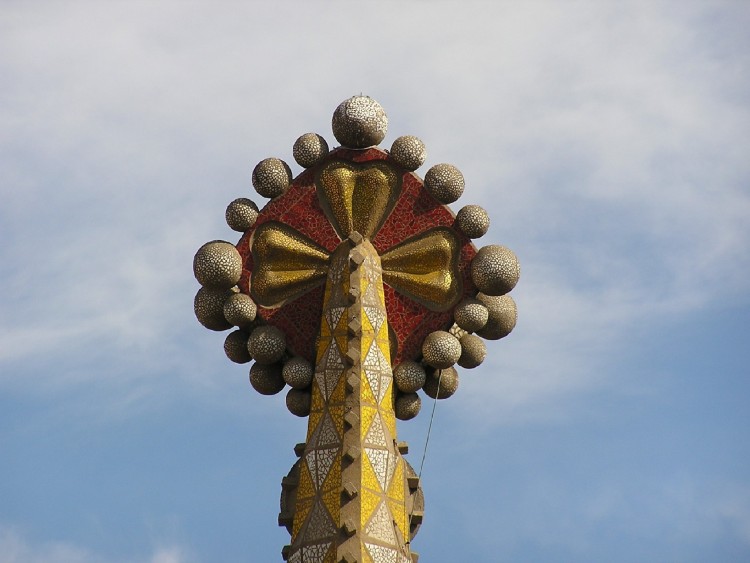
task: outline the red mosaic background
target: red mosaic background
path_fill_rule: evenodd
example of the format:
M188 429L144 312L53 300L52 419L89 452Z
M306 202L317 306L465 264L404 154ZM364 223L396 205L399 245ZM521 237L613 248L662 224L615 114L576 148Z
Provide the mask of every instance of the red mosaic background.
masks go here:
M253 266L250 242L255 228L271 219L287 224L332 253L341 241L320 206L314 184L315 170L334 158L357 163L387 159L395 169L403 170L389 158L387 151L375 147L365 150L334 149L317 167L305 171L296 178L285 194L269 202L261 211L255 225L242 236L236 247L243 258L243 273L239 285L241 291L249 294ZM401 194L391 213L371 243L380 254L403 241L436 226L453 227L461 244L459 267L463 282L462 297L475 295L477 291L470 278L470 263L477 251L469 239L454 227L455 217L448 207L435 200L424 188L421 180L414 173L403 171ZM417 360L421 355L421 345L427 334L436 330L448 330L453 324L453 311L433 312L384 283L388 322L398 341L398 348L392 362L394 366L405 360ZM281 329L287 336L288 347L295 353L315 363L315 343L320 327L324 287L323 283L317 287L275 309L258 307L259 314L264 321Z

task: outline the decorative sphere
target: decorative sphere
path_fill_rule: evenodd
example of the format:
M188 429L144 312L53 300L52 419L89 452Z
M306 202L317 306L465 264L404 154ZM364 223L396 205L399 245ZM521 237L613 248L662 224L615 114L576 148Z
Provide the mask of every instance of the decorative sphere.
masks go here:
M417 416L421 408L421 399L416 392L410 392L408 393L400 393L396 398L394 406L395 416L400 420L410 420Z
M471 334L465 334L460 340L462 350L461 355L458 361L458 365L465 368L470 369L477 367L484 361L487 353L487 349L483 340L478 336Z
M449 164L441 163L430 168L425 175L424 180L424 186L433 197L442 203L447 204L451 203L457 200L463 193L465 184L463 174L454 166Z
M456 216L456 226L468 237L472 239L480 238L488 231L490 224L490 219L486 210L482 207L478 205L466 205L459 210Z
M396 387L403 393L413 393L420 389L424 384L426 377L426 373L422 365L414 361L404 361L397 366L393 372L393 376Z
M198 291L195 296L194 303L194 311L197 319L203 326L211 330L218 331L227 330L233 326L226 320L223 313L223 305L227 298L238 290L232 289L214 289L202 287Z
M323 137L315 133L306 133L299 137L295 142L293 146L293 156L296 162L301 166L305 168L311 167L317 164L328 154L329 150L328 144Z
M379 144L385 136L388 124L388 120L385 112L378 102L368 96L353 96L340 104L335 111L332 118L332 127L334 136L342 146L350 148L364 148Z
M481 248L473 259L471 265L471 278L478 289L484 294L496 296L503 295L513 289L517 283L520 275L520 266L514 253L506 247L498 245L489 245Z
M483 338L490 340L496 340L507 336L515 327L517 320L517 307L512 297L508 295L496 296L490 296L480 293L476 297L487 306L489 315L487 325L476 333Z
M252 175L252 183L258 194L267 198L274 198L283 194L290 187L292 176L289 166L282 160L277 158L266 158L259 163L254 169Z
M412 136L401 136L394 141L391 148L390 155L399 165L408 170L413 171L422 166L426 158L426 151L424 143L418 137Z
M202 286L215 289L229 289L239 281L242 271L242 258L233 244L223 241L212 241L201 246L194 256L193 269L195 277Z
M475 332L485 326L487 322L489 313L485 305L479 300L472 298L465 298L454 308L454 319L456 324L462 329L468 332Z
M223 308L223 313L226 320L233 325L239 327L246 327L252 323L256 318L257 312L257 307L249 295L242 293L236 293L229 297L225 302Z
M278 393L286 386L281 374L281 366L277 364L263 365L265 364L254 363L250 369L249 377L252 387L258 392L264 395L273 395Z
M268 365L279 361L282 357L286 348L286 338L283 332L276 327L269 325L256 327L252 332L248 340L248 350L251 356L255 359L257 363Z
M424 360L427 364L436 368L447 368L455 364L461 354L461 347L457 338L448 332L442 331L436 331L427 335L422 346L422 352Z
M301 357L293 357L284 364L282 372L282 376L287 384L296 389L304 389L310 386L314 375L314 371L312 365L305 359Z
M297 389L290 389L286 396L286 404L289 411L296 416L301 417L305 417L310 414L311 404L311 392Z
M256 204L251 200L247 198L237 198L230 203L226 208L225 217L227 223L230 228L239 232L244 232L253 226L259 214L259 210Z
M224 344L224 351L228 358L233 362L240 364L247 363L252 360L247 348L248 333L242 330L235 330L227 335Z
M431 370L428 374L423 390L430 398L437 399L443 399L452 396L458 388L459 384L459 377L455 368L451 368Z

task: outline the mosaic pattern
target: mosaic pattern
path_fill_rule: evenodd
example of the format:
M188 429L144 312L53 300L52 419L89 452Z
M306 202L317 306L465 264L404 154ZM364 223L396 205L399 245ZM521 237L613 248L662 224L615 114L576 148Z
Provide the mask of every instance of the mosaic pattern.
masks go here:
M283 161L277 158L267 158L258 163L252 173L252 183L259 195L269 198L273 198L282 195L289 186L292 178L289 166Z
M293 145L293 156L296 162L304 168L313 166L322 160L328 154L329 150L328 144L323 137L315 133L306 133L299 137Z
M225 212L225 219L229 227L233 230L244 233L253 226L259 214L259 210L256 204L251 200L247 198L237 198L228 205Z
M394 141L391 147L391 156L399 165L408 170L414 171L423 164L426 158L426 149L424 143L418 138L414 136L401 136Z
M335 138L344 146L352 148L362 148L379 144L385 136L388 124L388 120L384 110L377 101L367 96L353 96L340 104L334 112L332 120L332 127Z
M397 446L396 417L407 421L420 411L419 387L431 398L452 396L458 386L458 374L451 366L474 367L483 361L487 349L479 337L502 338L515 326L515 303L509 298L486 297L509 292L518 280L518 262L507 248L492 245L477 252L470 239L486 234L490 219L480 206L465 206L456 217L445 205L459 199L464 189L464 177L455 166L440 163L427 171L424 182L413 172L425 162L424 143L414 136L398 137L388 153L374 146L385 137L388 121L382 107L372 98L357 95L341 103L332 116L333 133L343 146L330 152L324 137L310 132L296 139L292 156L306 170L294 180L286 162L267 157L254 168L251 182L259 194L272 200L261 210L249 199L237 198L225 210L228 227L244 233L236 246L220 241L209 242L196 253L193 272L201 285L194 304L197 320L212 331L239 327L224 340L227 357L240 364L255 358L249 382L261 394L276 394L289 384L286 405L295 416L308 416L307 442L294 447L299 459L283 481L279 523L290 531L293 540L283 551L284 558L295 563L400 563L411 562L409 543L422 521L424 505L418 477L401 455L405 445Z
M520 266L514 253L508 248L498 245L489 245L480 249L471 264L471 276L477 288L485 294L494 296L503 295L514 288L520 276Z
M219 289L228 289L232 287L239 281L242 271L242 260L234 245L224 241L213 241L202 245L195 255L193 263L193 270L197 281L204 287Z
M430 168L425 175L424 183L425 187L435 199L443 203L451 203L455 201L462 195L464 188L464 178L461 172L454 166L449 164L441 163Z
M307 442L301 460L300 480L298 488L289 561L327 563L336 561L336 551L333 547L340 522L341 463L343 448L343 412L345 405L344 379L346 372L346 362L344 354L348 340L347 317L344 313L348 305L348 247L342 246L330 259L331 266L327 279L322 317L320 321L320 335L315 372L312 383L312 404L309 418Z
M517 320L517 308L515 302L512 297L508 295L498 296L490 296L479 293L476 297L488 308L488 320L485 327L484 327L476 333L483 338L490 340L496 340L505 337L512 331L516 324Z
M335 149L317 165L298 176L285 193L269 202L236 246L243 259L243 272L238 284L242 292L254 295L260 318L284 331L289 349L295 354L314 362L317 351L316 338L320 323L319 313L322 309L326 266L321 272L318 258L313 258L307 265L308 278L293 269L280 270L294 273L310 283L299 285L261 301L257 295L267 286L268 276L254 269L257 260L262 268L266 256L276 256L277 252L267 252L262 256L253 256L255 241L267 223L283 224L287 234L295 233L301 243L325 250L329 256L348 235L343 226L338 234L329 217L332 213L325 192L320 198L316 180L323 168L338 169L338 190L344 197L344 204L339 205L339 216L345 217L347 212L346 190L365 190L368 179L359 175L368 170L381 170L377 173L388 182L392 182L391 176L383 170L389 166L389 154L374 147L366 150L354 151L343 148ZM440 287L454 287L458 294L454 302L477 293L470 275L470 264L476 252L469 238L454 228L455 218L451 211L428 194L419 178L409 171L395 178L398 198L381 206L383 214L376 223L381 226L370 240L381 257L405 241L441 227L451 232L449 245L458 251L450 283L436 278ZM422 341L426 335L435 330L446 330L454 323L450 311L432 310L424 305L429 302L416 291L406 294L404 283L394 290L386 279L384 288L388 322L395 336L392 361L397 364L406 359L415 359L419 356ZM368 213L355 210L351 203L353 226L355 213L361 229L372 229ZM340 220L345 225L350 223L347 217ZM381 201L372 195L368 201ZM272 268L282 265L277 259ZM349 170L347 179L341 170ZM276 246L283 252L283 243ZM426 249L431 245L419 243Z
M379 229L399 195L400 187L399 177L393 168L381 162L374 162L363 165L352 164L342 160L333 160L323 167L316 180L318 195L323 207L340 236L345 239L353 230L368 238L372 238Z
M460 209L456 216L456 226L467 236L472 239L480 238L488 231L490 224L489 215L485 209L478 205L467 205Z
M406 501L409 493L404 470L404 461L396 448L393 377L390 363L389 334L380 260L371 244L360 236L343 242L331 257L324 298L307 441L302 458L289 560L327 562L334 552L321 552L320 559L313 559L309 547L323 541L336 542L339 527L350 528L359 532L347 540L339 541L335 561L347 552L361 560L366 554L373 561L382 561L385 553L395 561L408 560ZM340 491L352 486L354 498L342 504Z

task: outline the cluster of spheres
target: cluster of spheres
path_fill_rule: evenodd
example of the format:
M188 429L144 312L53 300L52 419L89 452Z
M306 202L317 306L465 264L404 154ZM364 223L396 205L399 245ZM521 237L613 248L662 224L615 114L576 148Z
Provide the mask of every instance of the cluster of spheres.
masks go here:
M501 245L487 245L478 250L470 265L471 280L477 289L475 296L463 299L453 307L453 325L431 333L423 341L420 357L404 360L393 368L393 377L396 388L395 411L398 419L407 420L416 416L421 408L420 390L433 399L447 398L455 393L460 382L455 365L468 369L480 366L488 353L484 340L496 340L507 336L515 327L517 316L516 304L508 294L519 280L520 268L515 253ZM229 360L242 364L255 360L250 370L250 383L260 394L273 395L289 386L286 403L290 412L298 416L309 415L314 367L308 360L290 353L284 333L279 328L263 322L251 297L241 292L237 286L243 270L242 258L234 245L224 240L205 243L197 252L194 259L194 274L201 287L195 297L194 308L197 319L206 328L217 331L235 329L225 338L224 349ZM354 96L340 104L333 114L332 127L336 140L346 149L366 149L379 144L385 137L388 120L383 108L374 100L366 96ZM272 200L284 194L293 182L292 170L282 159L266 158L257 164L252 173L252 184L259 195ZM440 203L445 205L455 202L464 192L464 176L455 166L442 163L428 168L423 181L424 189ZM306 133L298 138L292 147L293 159L305 170L322 162L330 152L326 139L315 133ZM413 173L426 161L425 145L415 136L402 136L393 141L389 154L397 165ZM466 205L456 213L454 227L470 239L482 237L489 229L489 215L479 205ZM251 199L241 197L231 202L226 209L226 222L232 230L243 233L252 228L261 210Z

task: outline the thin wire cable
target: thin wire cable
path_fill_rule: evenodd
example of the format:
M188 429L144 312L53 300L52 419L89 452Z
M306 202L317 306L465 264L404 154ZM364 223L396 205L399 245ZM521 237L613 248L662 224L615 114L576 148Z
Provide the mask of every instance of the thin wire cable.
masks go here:
M437 402L440 394L440 387L442 375L442 369L439 369L438 374L438 380L437 391L433 403L425 444L418 474L418 482L421 483L421 478L424 466L433 423L434 419ZM407 545L410 545L411 535L411 523L413 515L413 507L409 515L407 528L406 532L409 536L406 542Z
M420 469L418 475L421 481L421 477L424 465L433 422L437 403L440 392L440 386L442 375L442 369L440 369L438 373L438 379L437 392L434 401L427 433L423 454L420 465Z

